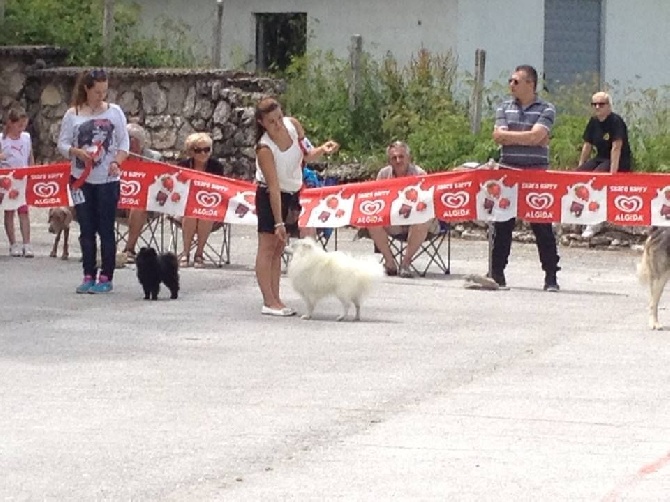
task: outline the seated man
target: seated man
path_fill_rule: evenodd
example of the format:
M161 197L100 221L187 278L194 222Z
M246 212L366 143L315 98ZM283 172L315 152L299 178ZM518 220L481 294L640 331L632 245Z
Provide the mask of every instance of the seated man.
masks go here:
M130 142L130 156L150 161L161 161L161 153L146 147L146 142L147 134L143 127L135 123L129 123L127 126ZM147 211L142 209L130 209L128 217L128 235L126 247L123 251L127 259L127 263L134 263L136 254L135 249L138 240L143 227L147 219Z
M383 255L386 274L390 276L399 275L407 278L414 277L410 265L414 256L430 231L434 233L438 231L439 224L435 218L424 223L407 226L373 227L368 228L369 233L379 251ZM387 148L388 165L379 171L377 180L396 178L410 176L426 175L425 171L411 162L410 147L404 142L396 141ZM407 244L406 251L399 266L399 272L388 242L388 235L394 236L401 235L407 235Z

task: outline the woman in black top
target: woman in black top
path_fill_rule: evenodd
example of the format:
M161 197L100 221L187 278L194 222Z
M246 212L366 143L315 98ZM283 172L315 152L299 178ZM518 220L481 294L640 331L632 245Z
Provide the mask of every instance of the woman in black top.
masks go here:
M212 149L212 140L209 134L200 132L189 135L185 141L185 150L188 157L178 163L179 166L222 176L224 169L223 164L211 157ZM180 266L190 266L190 251L193 245L193 238L197 234L197 240L193 263L194 268L202 268L204 264L204 248L215 222L198 218L184 217L182 221L183 251L180 257Z
M631 168L631 153L628 138L627 127L623 119L617 114L612 112L610 95L601 91L592 96L593 117L589 121L584 132L583 138L584 142L579 161L578 171L605 172L615 173L620 172L629 172ZM596 157L590 158L594 146L596 150Z

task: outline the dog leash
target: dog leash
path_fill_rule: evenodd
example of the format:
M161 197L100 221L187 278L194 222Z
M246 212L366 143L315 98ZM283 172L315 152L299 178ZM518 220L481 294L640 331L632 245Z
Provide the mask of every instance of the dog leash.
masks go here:
M85 168L80 177L72 183L72 190L77 190L81 188L90 174L92 170L93 166L93 161L88 161L90 162L85 163Z

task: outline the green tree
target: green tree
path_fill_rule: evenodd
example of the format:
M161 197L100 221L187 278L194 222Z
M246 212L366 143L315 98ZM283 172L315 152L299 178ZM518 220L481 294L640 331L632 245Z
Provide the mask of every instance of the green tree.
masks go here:
M102 0L83 1L79 0L7 0L4 23L0 32L0 45L54 45L69 49L68 64L95 66L102 64L102 23L103 9ZM148 38L140 35L139 8L135 3L117 1L115 11L115 37L113 41L112 65L133 67L192 66L195 59L189 48L185 28L174 21L164 21L163 38Z

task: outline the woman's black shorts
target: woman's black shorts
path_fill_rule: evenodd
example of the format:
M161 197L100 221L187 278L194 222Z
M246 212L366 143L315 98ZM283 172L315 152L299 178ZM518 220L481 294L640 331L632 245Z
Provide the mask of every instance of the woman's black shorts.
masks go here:
M266 186L258 185L256 192L256 199L255 199L259 233L275 233L275 224L280 222L275 221L270 202L269 192ZM281 208L282 222L286 223L289 211L300 211L299 197L299 193L295 193L281 192Z

